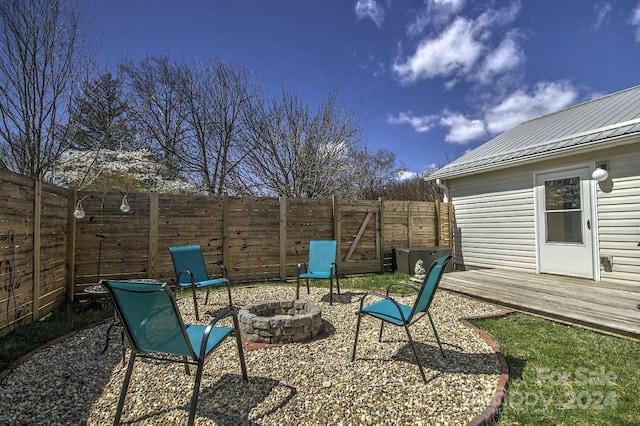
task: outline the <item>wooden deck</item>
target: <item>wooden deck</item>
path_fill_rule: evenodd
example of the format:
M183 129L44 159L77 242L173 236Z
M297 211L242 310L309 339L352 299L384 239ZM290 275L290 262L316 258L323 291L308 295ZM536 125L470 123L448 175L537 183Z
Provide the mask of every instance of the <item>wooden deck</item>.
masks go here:
M573 324L611 334L640 340L640 286L636 286L602 281L598 282L584 279L497 269L444 273L440 284L441 288L507 307L541 316L561 322Z

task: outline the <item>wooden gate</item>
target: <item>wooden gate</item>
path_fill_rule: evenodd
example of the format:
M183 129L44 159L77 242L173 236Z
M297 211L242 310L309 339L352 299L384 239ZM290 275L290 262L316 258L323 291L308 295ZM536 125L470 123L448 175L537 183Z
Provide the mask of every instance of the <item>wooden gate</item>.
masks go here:
M338 244L337 264L339 274L362 273L374 271L383 271L384 263L381 233L381 210L379 201L361 200L335 200L334 212L336 216L334 221L335 227L334 234Z

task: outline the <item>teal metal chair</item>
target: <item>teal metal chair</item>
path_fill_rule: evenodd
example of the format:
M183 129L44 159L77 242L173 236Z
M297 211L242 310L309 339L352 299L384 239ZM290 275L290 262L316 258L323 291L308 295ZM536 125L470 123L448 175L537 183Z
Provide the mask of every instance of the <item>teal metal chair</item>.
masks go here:
M178 246L169 248L172 257L176 278L177 288L182 289L191 288L192 292L196 319L199 320L199 314L197 302L197 289L206 287L205 306L208 302L210 287L225 285L228 293L229 307L233 310L231 291L229 281L226 276L226 269L224 265L218 265L222 271L221 276L217 277L212 277L207 270L202 250L199 245L189 245L185 246Z
M378 340L382 342L384 324L388 323L404 328L408 338L423 380L427 383L426 377L419 359L418 354L408 327L415 324L421 317L428 316L443 358L446 358L435 325L429 312L430 306L446 266L451 259L451 254L435 260L430 267L420 288L404 283L393 283L388 286L385 295L372 292L365 295L361 298L357 317L356 329L351 361L355 360L361 320L364 315L369 315L382 321ZM399 303L389 296L390 290L395 286L403 286L416 290L417 294L414 304L410 306ZM382 299L365 307L364 303L368 296L374 295Z
M188 425L193 425L205 359L228 337L235 334L242 375L245 383L248 379L236 313L230 310L226 310L220 314L208 325L184 324L172 292L166 284L125 281L117 281L103 280L102 283L112 298L116 312L121 321L132 348L113 424L119 424L127 391L130 381L135 360L139 357L169 362L177 362L185 364L185 372L189 375L189 365L196 365L196 372L194 386L191 400ZM217 322L230 315L233 321L233 327L216 326Z
M328 279L330 283L330 305L332 305L333 295L333 280L335 277L338 296L340 293L339 280L337 272L336 256L337 244L336 240L311 240L309 247L309 258L308 263L299 263L297 266L297 278L296 299L299 299L299 295L300 279L306 279L307 293L310 294L309 279Z

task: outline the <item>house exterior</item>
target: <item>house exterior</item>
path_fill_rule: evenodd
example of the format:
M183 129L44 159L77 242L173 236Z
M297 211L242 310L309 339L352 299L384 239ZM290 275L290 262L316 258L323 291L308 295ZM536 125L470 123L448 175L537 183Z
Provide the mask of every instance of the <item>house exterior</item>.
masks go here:
M498 268L571 276L640 285L640 85L522 123L491 140L430 175L427 179L436 181L455 208L455 269ZM606 169L608 176L599 183L606 173L596 168Z

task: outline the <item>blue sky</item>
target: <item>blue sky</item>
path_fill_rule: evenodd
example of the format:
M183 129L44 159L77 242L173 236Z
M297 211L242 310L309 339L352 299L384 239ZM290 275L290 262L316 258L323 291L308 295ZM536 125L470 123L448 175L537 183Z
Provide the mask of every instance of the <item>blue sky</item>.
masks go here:
M347 107L358 110L366 143L373 150L390 148L410 172L419 172L448 163L518 123L602 95L640 84L640 0L593 1L589 0L527 0L517 1L453 0L80 0L81 11L90 19L89 34L99 45L98 61L106 68L114 67L124 58L140 59L168 53L177 59L196 60L216 59L244 65L269 94L278 94L282 86L297 93L313 109L333 91Z

